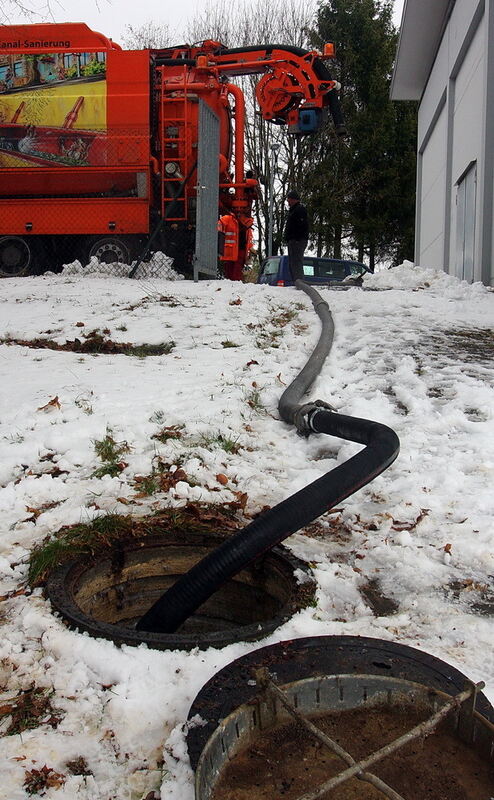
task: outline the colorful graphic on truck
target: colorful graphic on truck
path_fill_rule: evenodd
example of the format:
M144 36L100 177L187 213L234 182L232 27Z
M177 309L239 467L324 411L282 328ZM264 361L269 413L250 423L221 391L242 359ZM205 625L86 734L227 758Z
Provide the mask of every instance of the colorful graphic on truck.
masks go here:
M85 166L99 166L107 163L106 52L88 52L78 53L60 52L39 54L21 53L0 54L0 167Z

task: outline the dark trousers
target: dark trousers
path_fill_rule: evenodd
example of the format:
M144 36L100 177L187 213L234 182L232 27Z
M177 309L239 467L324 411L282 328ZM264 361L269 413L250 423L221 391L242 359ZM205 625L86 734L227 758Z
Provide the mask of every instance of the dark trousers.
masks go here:
M303 266L303 258L305 250L307 246L307 240L298 240L292 239L287 242L288 248L289 268L294 281L298 279L304 279Z

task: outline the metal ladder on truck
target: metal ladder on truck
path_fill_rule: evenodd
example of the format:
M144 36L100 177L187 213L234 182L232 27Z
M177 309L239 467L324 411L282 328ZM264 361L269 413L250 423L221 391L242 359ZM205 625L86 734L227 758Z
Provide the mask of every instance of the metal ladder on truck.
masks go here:
M190 143L186 139L191 136L189 111L191 99L187 93L186 70L183 66L183 82L173 84L173 92L165 77L166 67L159 67L160 78L159 87L160 112L159 129L161 147L160 160L161 188L161 217L169 222L185 222L188 218L188 203L189 199L188 172L191 166L187 157Z

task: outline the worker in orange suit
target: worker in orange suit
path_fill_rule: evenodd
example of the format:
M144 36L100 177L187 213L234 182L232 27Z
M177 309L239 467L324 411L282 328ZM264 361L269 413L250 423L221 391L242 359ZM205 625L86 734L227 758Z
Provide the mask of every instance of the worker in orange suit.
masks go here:
M233 215L228 213L221 216L219 220L218 227L220 235L220 257L226 279L241 281L242 279L243 264L239 261L239 224L237 218Z

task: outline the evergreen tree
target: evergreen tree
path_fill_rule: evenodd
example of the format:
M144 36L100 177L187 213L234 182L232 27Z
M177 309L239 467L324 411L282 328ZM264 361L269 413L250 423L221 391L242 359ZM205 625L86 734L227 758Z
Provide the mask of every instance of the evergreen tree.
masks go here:
M416 104L392 103L389 98L391 75L397 43L397 34L392 23L392 0L327 0L319 6L312 38L314 44L319 47L326 41L334 41L336 48L336 61L331 71L342 86L340 95L349 134L346 140L337 140L329 125L308 145L311 151L304 177L304 193L313 212L313 233L318 252L339 257L345 244L357 252L360 261L367 255L372 269L377 259L390 258L396 261L413 257L413 235L414 221Z

